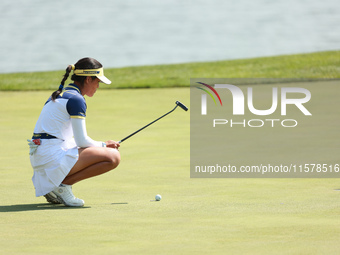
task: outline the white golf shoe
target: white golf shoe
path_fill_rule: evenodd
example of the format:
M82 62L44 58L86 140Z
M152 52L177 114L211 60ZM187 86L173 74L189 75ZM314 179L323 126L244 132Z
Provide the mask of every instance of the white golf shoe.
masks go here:
M61 203L58 198L53 192L50 192L45 195L43 196L46 198L47 202L51 203L52 204L61 204Z
M62 203L67 206L76 207L80 207L84 206L84 201L81 199L75 197L72 192L72 187L71 185L61 184L61 185L52 191L57 197L58 201L61 203Z

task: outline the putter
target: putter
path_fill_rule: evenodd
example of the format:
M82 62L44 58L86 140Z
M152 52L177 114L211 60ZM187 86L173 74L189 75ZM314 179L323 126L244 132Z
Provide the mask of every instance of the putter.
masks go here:
M185 105L178 101L175 102L176 105L172 110L163 115L157 119L148 124L131 134L124 138L119 141L119 143L121 143L131 137L144 129L152 124L156 122L162 118L166 116L175 110L178 106L184 110L185 111L189 110L188 109Z

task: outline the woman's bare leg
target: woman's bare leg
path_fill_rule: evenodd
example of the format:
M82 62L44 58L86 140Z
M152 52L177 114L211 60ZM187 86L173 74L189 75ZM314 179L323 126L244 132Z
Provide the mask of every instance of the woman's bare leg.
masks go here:
M89 148L79 149L79 159L73 167L70 172L63 181L62 184L72 185L82 180L102 174L107 172L117 167L120 162L120 152L116 149L106 147L87 147Z

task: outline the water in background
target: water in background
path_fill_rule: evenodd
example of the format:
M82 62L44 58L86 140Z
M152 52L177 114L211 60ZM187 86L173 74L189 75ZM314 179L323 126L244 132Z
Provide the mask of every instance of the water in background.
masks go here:
M89 56L96 58L106 67L117 67L219 60L244 58L340 49L340 35L339 31L340 17L340 5L338 0L179 0L80 0L60 0L56 1L36 0L1 0L0 29L0 73L55 70L65 69L68 64L72 64L82 57Z

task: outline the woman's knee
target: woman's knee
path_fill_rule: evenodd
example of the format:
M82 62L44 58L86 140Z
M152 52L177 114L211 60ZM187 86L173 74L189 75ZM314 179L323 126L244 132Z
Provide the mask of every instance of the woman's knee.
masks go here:
M119 164L121 159L119 151L116 149L111 148L107 148L108 150L108 161L109 161L111 165L111 169L112 169L116 168Z

